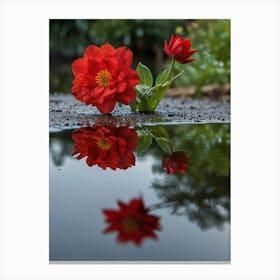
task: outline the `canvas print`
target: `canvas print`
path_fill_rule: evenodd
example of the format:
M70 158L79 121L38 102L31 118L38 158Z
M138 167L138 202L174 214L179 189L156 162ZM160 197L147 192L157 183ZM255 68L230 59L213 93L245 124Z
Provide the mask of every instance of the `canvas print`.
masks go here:
M81 262L85 261L100 262L230 262L230 70L230 19L138 19L134 20L120 19L73 19L69 20L51 19L49 23L49 119L49 259L50 263L63 262Z

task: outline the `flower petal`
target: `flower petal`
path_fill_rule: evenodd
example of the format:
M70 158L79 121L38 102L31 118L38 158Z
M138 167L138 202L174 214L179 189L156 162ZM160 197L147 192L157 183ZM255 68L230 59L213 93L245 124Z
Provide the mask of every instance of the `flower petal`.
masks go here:
M106 114L110 113L114 108L116 103L117 102L113 99L105 99L103 102L103 103L96 105L96 106L101 113Z
M116 94L116 101L124 104L127 105L129 104L136 99L136 93L134 89L131 89L127 90L127 91Z
M128 49L125 47L121 47L117 49L116 50L116 54L118 58L119 56L119 59L123 60L124 64L126 67L130 67L133 61L133 55L132 51Z
M86 58L97 56L99 53L99 48L93 45L91 45L87 47L84 53L84 58L88 59Z
M113 46L107 42L107 43L100 47L100 51L104 52L105 53L110 55L114 55L115 54L115 50Z
M74 75L74 76L78 76L79 74L84 73L87 71L87 60L83 59L85 58L81 58L76 60L72 63L71 68L72 66L72 71Z
M117 91L118 93L123 92L126 90L127 86L128 85L124 82L122 82L118 84L117 87Z

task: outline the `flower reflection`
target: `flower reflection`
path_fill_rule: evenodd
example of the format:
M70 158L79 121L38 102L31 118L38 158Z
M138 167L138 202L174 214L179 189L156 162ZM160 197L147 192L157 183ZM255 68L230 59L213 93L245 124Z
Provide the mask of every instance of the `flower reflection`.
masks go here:
M167 173L170 174L174 174L179 172L183 173L187 173L187 167L189 164L188 158L186 156L185 152L181 151L176 151L178 152L174 152L170 155L165 155L162 160L162 166L167 169Z
M123 243L130 242L134 243L138 246L140 246L145 238L149 238L158 239L154 231L156 230L160 230L159 217L152 215L148 215L149 209L144 206L142 199L132 199L128 204L118 201L119 210L105 209L104 208L103 212L106 217L106 221L109 225L104 231L104 233L109 233L114 231L118 232L117 240Z
M97 165L103 169L110 168L114 170L118 168L125 169L135 165L135 157L132 151L136 148L138 135L135 130L128 127L94 126L92 127L81 128L72 134L72 139L75 141L73 155L77 155L77 160L86 157L86 162L88 166Z

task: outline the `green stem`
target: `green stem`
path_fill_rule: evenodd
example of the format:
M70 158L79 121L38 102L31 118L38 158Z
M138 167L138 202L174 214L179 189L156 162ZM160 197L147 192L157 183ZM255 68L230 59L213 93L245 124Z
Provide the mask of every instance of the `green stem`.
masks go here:
M173 70L175 61L176 60L172 59L170 64L168 70L166 77L161 83L161 85L165 85L163 84L165 83L169 80ZM156 104L151 105L149 101L148 102L147 107L145 104L145 108L146 108L148 109L144 111L149 111L154 112L158 104L162 98L162 96L156 103ZM149 91L150 95L151 94L154 88L155 87L151 87Z
M167 76L164 82L166 82L169 78L171 74L174 67L175 60L173 59L172 58L171 64L170 64Z

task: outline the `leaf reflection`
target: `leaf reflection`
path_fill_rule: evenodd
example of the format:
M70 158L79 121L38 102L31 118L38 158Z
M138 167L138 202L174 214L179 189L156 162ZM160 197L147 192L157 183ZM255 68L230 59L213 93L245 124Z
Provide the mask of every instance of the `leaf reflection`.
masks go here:
M85 157L87 165L90 166L97 165L103 169L110 168L114 170L118 169L126 169L135 165L135 156L133 152L136 147L137 141L137 134L135 130L128 127L93 126L79 129L72 134L72 138L75 142L74 147L73 156L76 155L78 160L79 160Z

